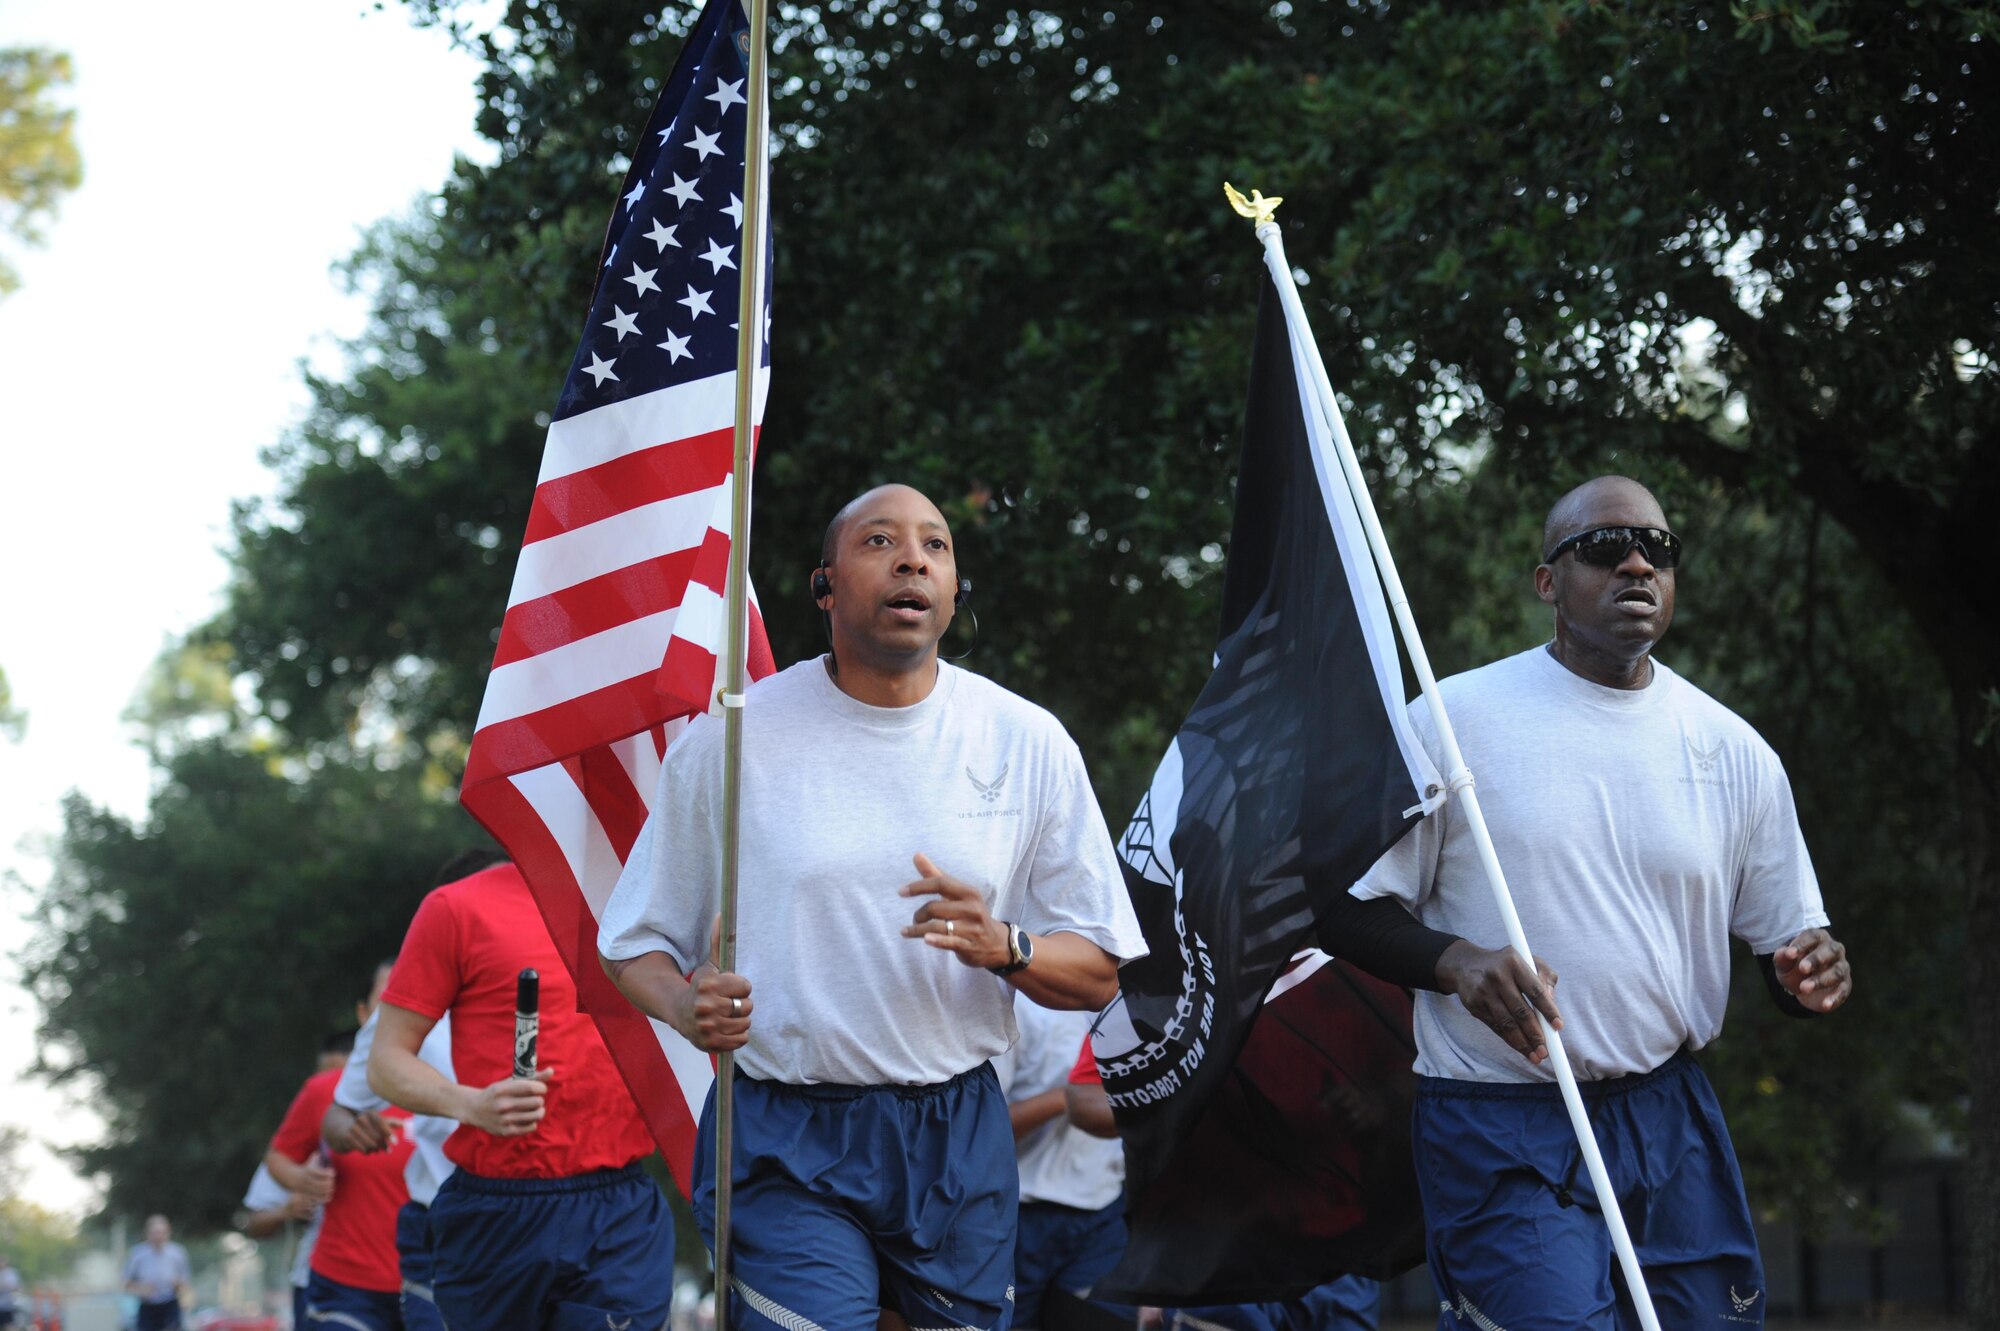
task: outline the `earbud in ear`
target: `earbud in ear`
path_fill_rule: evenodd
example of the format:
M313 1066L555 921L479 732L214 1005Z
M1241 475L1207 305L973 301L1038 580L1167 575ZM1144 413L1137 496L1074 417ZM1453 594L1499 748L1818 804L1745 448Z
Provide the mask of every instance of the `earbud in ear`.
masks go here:
M958 582L954 600L954 607L964 607L969 601L974 586L970 579L961 578Z
M811 596L815 602L831 595L833 589L824 566L814 571L811 582Z

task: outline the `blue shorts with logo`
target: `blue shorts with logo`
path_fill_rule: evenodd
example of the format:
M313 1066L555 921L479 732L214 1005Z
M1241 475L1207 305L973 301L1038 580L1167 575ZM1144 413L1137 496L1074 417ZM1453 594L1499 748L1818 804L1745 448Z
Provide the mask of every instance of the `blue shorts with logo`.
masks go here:
M299 1324L299 1331L403 1331L399 1294L365 1289L333 1281L313 1270L306 1288L305 1320Z
M1086 1210L1050 1202L1027 1202L1020 1204L1014 1263L1014 1327L1033 1328L1040 1324L1044 1297L1056 1290L1082 1298L1117 1265L1128 1241L1121 1196L1100 1210ZM1136 1309L1099 1302L1094 1307L1136 1316Z
M1377 1331L1381 1298L1379 1282L1358 1276L1343 1276L1297 1298L1275 1302L1170 1310L1165 1318L1168 1331Z
M1441 1305L1439 1331L1614 1331L1639 1327L1587 1170L1557 1087L1553 1083L1495 1084L1420 1077L1413 1115L1415 1163L1426 1216L1428 1257ZM1580 1089L1662 1327L1761 1327L1765 1303L1763 1274L1739 1168L1711 1085L1685 1050L1651 1072L1581 1085Z
M395 1237L402 1279L401 1308L405 1331L445 1331L445 1326L438 1312L432 1287L434 1280L428 1233L428 1206L412 1201L405 1204L398 1213Z
M427 1214L432 1290L436 1312L447 1327L563 1331L605 1331L605 1327L657 1328L669 1318L673 1280L674 1236L672 1216L659 1188L635 1162L624 1167L564 1178L493 1179L457 1170L442 1185Z
M1009 1325L1018 1183L1008 1109L991 1066L985 1063L942 1084L916 1087L797 1086L735 1078L730 1326L792 1330L807 1322L827 1331L875 1331L882 1307L898 1310L911 1326L1003 1331ZM712 1089L697 1135L693 1210L712 1253L714 1245L714 1093Z

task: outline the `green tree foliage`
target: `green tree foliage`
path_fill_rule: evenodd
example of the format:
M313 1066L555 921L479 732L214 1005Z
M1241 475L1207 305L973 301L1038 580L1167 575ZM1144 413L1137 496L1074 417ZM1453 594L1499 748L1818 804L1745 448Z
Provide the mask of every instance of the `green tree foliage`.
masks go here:
M1899 1081L1924 1095L1969 1093L1971 1306L1990 1322L2000 1283L2000 1006L1992 959L2000 934L2000 757L1989 742L2000 646L1994 588L1964 571L1986 546L1986 515L2000 496L2000 451L1993 434L1999 284L1991 251L1996 6L1739 3L1728 8L1652 4L1419 8L1397 17L1385 59L1344 69L1298 97L1297 166L1331 187L1308 265L1356 358L1346 380L1397 449L1477 428L1503 464L1536 471L1615 446L1655 469L1667 461L1780 512L1808 512L1790 565L1765 566L1768 594L1746 585L1729 645L1767 666L1746 709L1772 729L1770 707L1790 696L1794 719L1774 734L1801 780L1806 813L1861 821L1818 825L1833 898L1857 947L1865 996L1871 967L1963 1008L1963 1022L1917 1023L1936 1057L1902 1065ZM1763 1142L1797 1156L1830 1127L1797 1110L1856 1091L1850 1078L1819 1076L1817 1090L1770 1119ZM1873 679L1849 680L1852 720L1824 708L1839 657L1871 661ZM1907 860L1873 882L1861 854L1895 838ZM1952 770L1950 784L1901 780L1910 763ZM1807 636L1781 672L1783 638ZM1799 1038L1804 1049L1834 1038L1825 1028ZM1797 600L1783 593L1796 576L1812 589Z
M1993 444L1992 6L1942 3L1388 5L1006 4L828 2L783 7L776 27L775 380L759 471L753 568L781 660L818 649L803 586L829 512L865 484L898 477L929 489L955 521L984 622L974 666L1054 708L1082 744L1113 822L1121 820L1206 671L1259 264L1249 228L1220 205L1222 179L1284 195L1285 238L1441 673L1537 642L1548 620L1527 589L1544 509L1565 486L1607 467L1647 478L1692 541L1669 659L1758 725L1786 759L1838 922L1856 950L1862 998L1834 1022L1782 1022L1751 980L1713 1057L1760 1204L1821 1223L1895 1130L1897 1100L1959 1107L1974 1066L1975 1188L1994 1186L1991 1008L1963 1017L1994 942L1993 595L1959 566L1979 550L2000 456ZM376 310L344 376L313 382L314 413L275 453L278 499L239 514L235 585L212 638L227 644L286 751L449 762L475 713L554 393L572 350L619 170L693 11L623 0L515 0L492 30L462 34L486 57L480 129L500 147L494 166L461 165L433 208L377 229L350 269ZM459 23L457 0L410 0L420 21Z
M25 1130L18 1127L0 1127L0 1255L16 1268L28 1287L64 1274L80 1246L75 1223L32 1201L26 1194L25 1171L18 1156L27 1143Z
M42 239L42 224L53 216L61 197L82 183L82 167L74 136L75 111L57 105L53 95L73 78L68 55L37 48L0 48L0 231L34 244ZM0 259L0 298L17 288L19 277L12 267Z
M317 761L288 773L274 757L210 739L162 756L161 782L146 818L137 824L75 796L67 800L57 869L34 914L34 935L21 958L25 981L42 1009L40 1073L89 1100L108 1124L105 1141L76 1153L81 1169L109 1177L108 1208L115 1214L169 1213L193 1232L227 1223L289 1100L311 1071L323 1036L354 1024L353 1003L364 995L377 961L393 954L438 865L476 834L462 814L422 788L420 767Z

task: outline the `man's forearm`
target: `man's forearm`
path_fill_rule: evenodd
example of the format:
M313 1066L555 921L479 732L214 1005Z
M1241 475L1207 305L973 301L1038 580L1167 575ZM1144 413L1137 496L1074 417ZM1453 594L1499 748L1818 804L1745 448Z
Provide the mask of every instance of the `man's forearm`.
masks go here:
M1035 1003L1051 1009L1096 1011L1108 1005L1117 995L1117 960L1097 944L1074 933L1058 932L1033 938L1033 958L1027 968L1008 977L1009 981Z
M1066 1088L1066 1112L1071 1124L1087 1134L1102 1138L1116 1138L1119 1134L1114 1114L1103 1085L1091 1083L1071 1083Z
M268 1149L263 1162L273 1178L288 1191L302 1191L311 1185L312 1179L303 1163L292 1159L276 1149Z
M239 1227L246 1236L254 1240L272 1237L282 1231L291 1218L286 1207L280 1206L251 1212L242 1218Z
M1063 1116L1065 1112L1065 1091L1059 1087L1009 1104L1010 1124L1014 1138L1018 1141L1047 1123Z
M353 1150L349 1140L349 1135L358 1119L358 1114L337 1103L330 1103L321 1121L321 1139L338 1153Z
M688 982L676 962L666 952L649 952L630 959L615 960L599 955L600 964L619 991L638 1009L650 1017L679 1029L676 1010L688 987Z
M389 1102L413 1113L463 1120L467 1117L466 1089L445 1077L415 1053L392 1045L378 1038L369 1058L368 1077L371 1088Z

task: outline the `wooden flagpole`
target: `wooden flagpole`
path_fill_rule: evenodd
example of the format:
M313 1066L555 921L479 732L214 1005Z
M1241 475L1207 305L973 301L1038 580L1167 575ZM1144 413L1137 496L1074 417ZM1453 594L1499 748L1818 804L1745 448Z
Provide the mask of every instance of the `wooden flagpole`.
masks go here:
M723 845L718 966L727 973L735 967L738 886L742 728L749 639L747 561L750 542L753 418L766 329L764 316L768 97L766 63L769 0L740 0L748 15L747 81L749 88L746 130L742 263L740 283L729 562L726 586L727 639L720 696L724 719ZM733 1052L718 1055L716 1091L714 1257L716 1327L729 1327L733 1130Z

